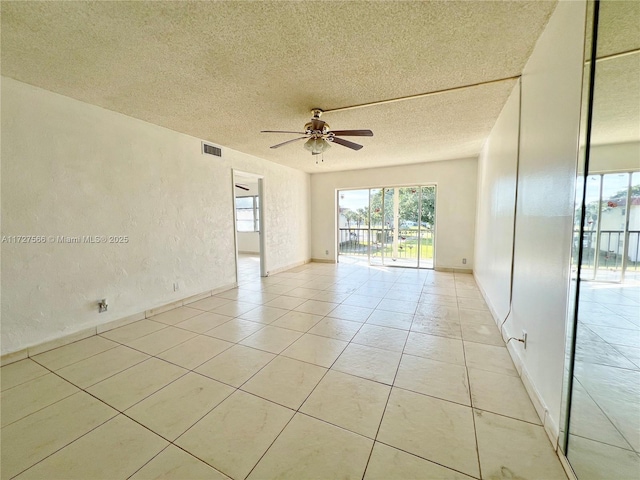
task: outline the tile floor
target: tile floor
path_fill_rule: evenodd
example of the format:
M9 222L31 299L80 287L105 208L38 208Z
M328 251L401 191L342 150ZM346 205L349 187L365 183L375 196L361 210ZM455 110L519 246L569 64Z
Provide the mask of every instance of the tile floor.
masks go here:
M626 283L582 282L576 356L568 457L581 480L594 480L604 478L629 479L640 479L640 284L637 276L629 275Z
M255 259L242 258L239 280L240 287L162 314L2 367L1 475L3 479L149 479L153 478L194 479L430 479L505 478L567 479L526 394L471 275L353 265L309 264L260 280Z

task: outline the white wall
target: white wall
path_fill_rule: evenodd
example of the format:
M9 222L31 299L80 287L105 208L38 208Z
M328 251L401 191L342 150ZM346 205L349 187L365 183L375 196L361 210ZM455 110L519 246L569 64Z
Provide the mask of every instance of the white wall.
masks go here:
M524 329L529 333L527 351L518 342L511 342L510 347L522 369L522 376L551 435L557 437L561 403L572 231L574 190L577 158L583 54L585 2L560 1L545 30L538 41L521 77L521 122L518 197L516 220L512 313L504 328L508 336L520 337ZM481 162L481 174L485 173L494 160L506 167L496 168L490 174L493 178L480 178L484 184L512 183L512 170L507 159L493 156L489 149ZM484 273L477 278L490 303L504 307L505 282L484 268ZM492 231L490 224L478 228L478 256L489 254L486 236ZM514 131L503 127L492 131L489 141L511 143ZM480 197L479 216L499 218L498 212L487 214L497 207L487 204L489 198L484 195ZM503 283L501 293L493 293L492 282ZM502 113L514 117L512 108ZM500 207L512 208L514 203Z
M264 176L267 270L273 270L309 260L309 175L223 147L223 158L201 155L201 140L2 77L2 235L39 235L46 236L116 235L129 236L126 244L4 244L2 250L2 327L1 350L4 354L236 282L231 168ZM98 315L96 302L105 296L109 301L109 311ZM175 281L181 283L178 293L172 290Z
M259 232L237 232L238 252L243 253L260 253L259 236Z
M476 199L477 159L462 159L441 162L432 162L403 166L335 172L311 175L311 254L314 259L336 260L336 190L352 188L364 188L388 186L437 185L436 211L435 268L456 268L469 269L473 268L473 258ZM462 263L463 258L467 258L467 264Z
M596 145L592 145L590 149L590 156L589 173L604 173L636 170L640 170L640 142L629 142L625 143Z
M476 280L483 289L490 308L496 317L501 320L508 314L510 305L511 271L513 243L518 145L520 106L520 87L518 82L514 88L494 126L491 133L482 150L478 162L478 201L476 219L476 235L474 273Z

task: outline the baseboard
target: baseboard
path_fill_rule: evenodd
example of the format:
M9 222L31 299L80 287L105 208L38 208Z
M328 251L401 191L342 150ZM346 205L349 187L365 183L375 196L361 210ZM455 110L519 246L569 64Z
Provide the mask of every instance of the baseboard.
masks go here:
M331 259L313 258L312 257L311 262L316 263L334 264L338 263L335 260Z
M473 274L473 269L466 268L448 267L443 267L437 266L433 269L438 272L460 273L469 274Z
M567 476L569 480L578 480L576 475L571 466L568 460L560 448L558 448L556 452L561 464L564 469Z
M148 310L100 324L96 326L84 329L15 351L0 356L0 365L3 366L52 350L119 327L174 309L230 289L237 287L237 283L233 283L211 290L162 305L153 308Z
M554 449L557 450L559 435L559 427L549 415L547 406L532 380L520 354L516 348L517 343L511 343L507 345L507 349L517 371L528 395L534 407L544 429ZM497 316L496 311L481 284L474 274L474 278L484 300L487 305L496 325L500 328L501 323L505 320ZM505 328L506 338L512 337L510 334Z
M270 270L267 272L267 276L274 275L309 263L313 260L309 259L308 259L301 261L290 264L286 266L280 267L276 269Z

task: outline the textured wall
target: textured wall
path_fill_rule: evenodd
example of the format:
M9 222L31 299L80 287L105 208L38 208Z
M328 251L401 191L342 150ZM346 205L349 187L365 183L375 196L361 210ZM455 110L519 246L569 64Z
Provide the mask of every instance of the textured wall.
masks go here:
M265 176L265 194L267 270L277 269L309 259L309 175L223 147L223 159L200 154L200 140L2 77L2 234L56 236L110 235L129 236L126 244L53 243L35 244L4 243L2 247L2 350L3 354L235 282L232 168ZM96 300L107 297L110 304L108 313L97 314ZM173 282L180 282L180 291L173 292Z
M387 186L437 185L436 214L436 268L473 268L474 224L475 220L477 163L476 159L463 159L403 166L360 170L311 175L312 248L312 258L325 259L336 259L336 189L365 188ZM463 258L467 258L467 264L462 263Z

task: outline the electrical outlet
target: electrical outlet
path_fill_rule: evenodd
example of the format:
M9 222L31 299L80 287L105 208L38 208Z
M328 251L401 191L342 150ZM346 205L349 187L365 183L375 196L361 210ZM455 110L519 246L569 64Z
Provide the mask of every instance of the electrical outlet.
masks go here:
M329 250L327 250L329 249L325 250L325 255L328 255L329 254Z
M174 282L173 284L173 288L174 292L179 291L180 288L179 283L180 282Z
M522 336L524 348L526 351L527 347L527 343L528 335L526 331L524 329L522 332Z
M107 311L108 310L108 306L107 299L102 299L102 300L98 302L99 313L102 313Z
M467 259L465 258L463 258L462 261L463 264L466 264L467 263Z

